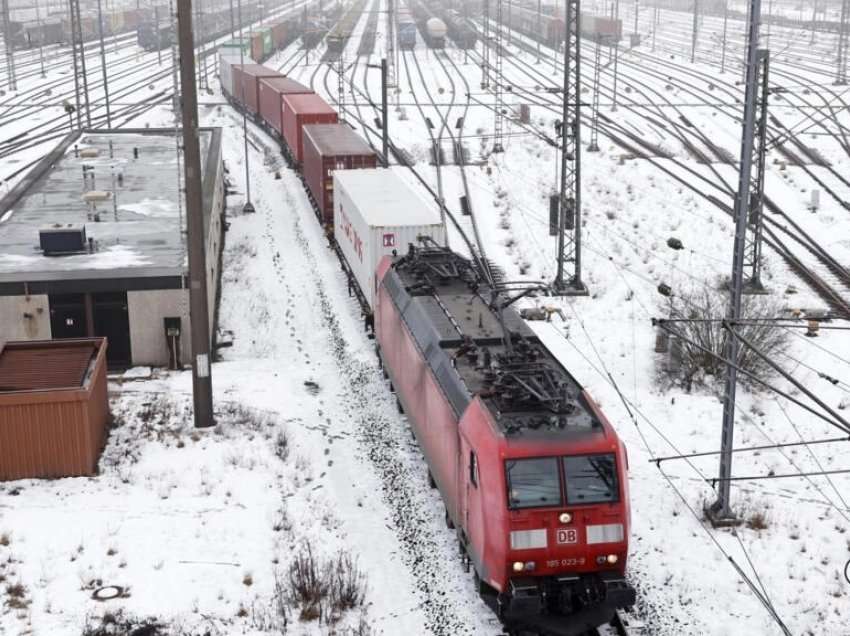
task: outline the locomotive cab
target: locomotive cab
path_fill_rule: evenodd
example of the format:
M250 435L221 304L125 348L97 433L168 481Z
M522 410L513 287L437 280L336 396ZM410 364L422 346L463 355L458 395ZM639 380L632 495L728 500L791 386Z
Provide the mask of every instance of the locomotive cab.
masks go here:
M545 455L537 449L524 449L518 454L504 458L505 507L508 533L505 568L505 585L496 599L500 613L513 622L530 623L537 629L558 617L556 633L578 633L609 620L617 609L633 605L636 592L624 581L627 553L628 513L625 474L625 453L617 438L605 445L572 442L560 452L550 447Z

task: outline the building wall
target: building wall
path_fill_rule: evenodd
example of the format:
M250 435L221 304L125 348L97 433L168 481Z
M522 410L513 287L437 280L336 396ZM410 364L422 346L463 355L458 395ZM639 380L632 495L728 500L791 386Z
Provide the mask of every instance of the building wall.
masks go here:
M49 303L47 295L33 295L29 296L0 296L0 342L20 340L42 340L51 338Z
M187 366L191 359L191 341L189 315L190 307L188 289L170 289L172 290L132 291L127 292L132 357L134 366L167 366L169 357L164 327L164 317L181 317L181 362Z

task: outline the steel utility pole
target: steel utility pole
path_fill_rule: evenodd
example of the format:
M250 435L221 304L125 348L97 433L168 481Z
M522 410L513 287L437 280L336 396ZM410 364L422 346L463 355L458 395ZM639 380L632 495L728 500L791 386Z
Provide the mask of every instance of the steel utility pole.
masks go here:
M759 49L757 53L757 65L755 81L758 87L756 99L759 109L753 143L752 160L755 175L751 185L748 206L748 230L745 251L744 269L749 272L749 277L744 280L743 294L762 294L767 293L761 280L761 264L763 225L764 182L766 163L766 142L769 92L769 50Z
M592 118L591 123L591 137L587 152L599 152L598 139L598 130L599 112L600 90L601 55L602 45L601 36L597 35L595 42L596 45L594 57L593 86L593 104L591 114Z
M850 40L850 33L848 33L848 20L850 20L850 0L843 0L842 5L839 29L837 69L835 85L847 85L848 50L848 40Z
M388 116L388 84L389 80L388 71L388 63L387 58L382 58L381 63L382 89L382 143L383 163L385 168L389 168L389 153L388 148L389 138L388 129L389 125Z
M2 5L0 9L2 12L6 62L7 67L8 89L11 91L17 91L15 68L14 63L14 48L11 36L11 26L10 22L8 0L2 0Z
M195 62L192 29L192 0L177 0L177 9L180 61L182 116L182 128L187 218L187 238L189 254L190 310L194 412L194 424L199 428L214 426L211 375L209 320L201 175L201 163L198 128L198 111L195 84Z
M490 57L490 37L489 0L482 0L483 4L482 29L482 75L481 88L485 89L489 87Z
M580 48L580 0L565 0L565 14L566 32L564 56L564 79L561 130L561 176L557 218L558 222L557 273L553 285L555 293L563 295L587 295L588 291L581 279L581 198L580 157L581 153L580 132L581 75L580 70L581 53ZM567 279L565 264L570 262L574 265L573 275ZM567 230L573 233L567 238Z
M385 58L387 66L387 86L391 85L395 88L395 65L396 43L395 13L393 0L387 0L386 48L386 56Z
M721 63L721 73L725 72L726 51L727 43L728 12L728 0L724 4L724 14L723 23L722 40Z
M812 12L811 25L811 33L810 44L815 44L816 34L815 29L817 13L818 5L817 0L813 4Z
M381 70L381 85L382 95L380 127L382 132L382 156L383 154L382 164L384 168L389 167L389 159L388 108L388 62L386 58L382 58L380 65L372 64L367 64L367 68L377 68Z
M39 36L39 49L40 71L41 78L46 78L44 63L43 47L44 39L43 24L41 18L38 0L35 0L35 7L38 24L41 29Z
M734 251L731 282L731 298L727 318L733 324L741 318L741 304L744 282L746 236L751 190L752 159L755 142L755 129L758 83L760 0L749 0L749 15L746 57L746 79L740 168L737 195L734 202L735 228ZM714 525L734 525L740 522L731 509L730 494L730 483L734 436L735 405L739 344L736 338L728 334L725 356L727 360L718 487L718 497L706 512Z
M502 0L496 0L497 6L497 26L495 32L495 43L494 43L496 66L494 76L495 117L494 128L494 142L492 150L493 153L499 153L504 152L503 141L504 115L502 63L502 29L503 25L502 16Z
M74 77L75 110L78 130L82 128L81 112L80 89L77 53L77 36L75 12L73 10L73 0L69 0L69 12L71 24L71 33L72 53ZM70 122L70 110L69 113L69 124Z
M656 36L658 28L659 22L659 7L656 5L654 9L654 17L652 35L652 51L655 52L656 48Z
M695 57L698 39L698 20L699 0L693 0L694 3L693 8L692 40L691 63L692 65L695 61Z
M82 76L83 93L85 106L86 122L87 127L91 129L90 101L87 80L87 73L85 59L85 54L80 13L79 0L71 0L71 9L76 18L76 25L77 41L79 48L80 64L80 68Z
M111 114L109 96L108 84L107 67L105 59L105 55L103 29L102 5L101 0L97 0L100 52L101 66L103 81L103 86L105 98L105 103L107 122L107 127L111 129Z
M614 66L613 71L613 89L612 112L617 111L618 86L618 69L619 47L620 32L613 37L611 44L613 47L613 62ZM614 19L619 22L619 0L617 0L614 6ZM612 52L609 47L609 61L611 58Z
M634 7L635 11L634 22L634 34L638 34L639 11L639 0L635 0L635 4Z
M536 25L537 33L542 33L541 26L541 18L542 0L538 0L537 7L537 21ZM537 63L539 64L541 60L541 38L537 38Z
M243 124L244 156L246 187L246 202L243 207L243 213L253 213L255 209L251 201L248 137L247 128L247 117L243 108L242 114ZM244 64L244 51L243 28L243 23L241 11L241 0L237 0L237 17L239 28L239 37L240 65ZM240 82L240 95L241 103L245 103L244 98L245 98L244 91L245 91L244 82Z

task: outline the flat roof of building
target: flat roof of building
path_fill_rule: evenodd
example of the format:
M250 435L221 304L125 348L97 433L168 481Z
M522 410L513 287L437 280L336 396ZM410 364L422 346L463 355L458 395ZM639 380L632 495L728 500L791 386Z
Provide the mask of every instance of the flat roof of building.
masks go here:
M69 389L79 389L85 386L98 353L106 340L102 338L45 341L9 342L0 347L0 394L9 392Z
M132 130L97 130L72 133L55 149L41 160L21 182L0 201L0 283L30 282L73 279L131 278L181 275L187 268L185 241L185 207L178 203L178 169L182 183L182 157L178 163L174 129L136 129ZM66 225L85 226L86 238L91 240L92 251L62 256L45 256L40 247L39 230ZM207 222L212 206L212 194L219 171L213 162L220 162L220 129L202 129L199 135L201 150L205 218ZM91 204L82 198L90 191L107 192L111 198ZM84 184L84 165L93 179Z

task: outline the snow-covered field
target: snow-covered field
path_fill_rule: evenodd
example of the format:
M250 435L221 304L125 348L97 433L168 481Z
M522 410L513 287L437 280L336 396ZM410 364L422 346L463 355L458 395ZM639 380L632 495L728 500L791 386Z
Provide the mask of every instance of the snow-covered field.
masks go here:
M339 622L298 620L301 610L286 599L287 633L498 634L498 624L473 593L437 496L425 486L425 466L375 362L372 343L360 329L359 313L296 176L284 168L278 181L263 152L274 141L252 125L251 174L256 215L241 215L241 194L230 198L220 318L235 342L212 368L219 426L198 432L191 427L191 378L184 372L112 383L110 397L116 421L96 478L0 484L0 633L79 634L85 622L120 608L135 616L152 616L188 633L261 634L281 627L278 600L285 596L290 565L309 543L321 562L349 553L366 581L364 603L344 612ZM631 580L638 590L637 617L652 636L782 634L756 595L767 600L792 634L850 635L850 585L842 574L850 553L850 479L847 474L732 482L734 507L747 522L736 530L715 530L703 520L702 507L714 499L711 480L717 473L717 456L651 464L653 458L719 448L722 385L709 379L689 392L657 384L654 317L665 317L666 305L656 286L665 282L677 293L714 287L731 270L732 221L691 189L698 176L735 185L734 166L698 164L673 134L650 122L670 112L639 107L666 94L675 103L693 102L691 75L662 63L670 54L653 55L648 43L620 58L620 110L604 113L665 148L679 161L634 159L602 133L599 153L583 153L584 272L589 298L529 300L561 309L563 317L533 327L598 401L629 446L632 508ZM410 52L397 70L400 108L391 110L392 140L418 160L415 168L435 187L437 174L427 159L430 139L413 100L459 103L439 108L451 122L464 113L464 142L478 164L467 168L470 193L487 256L507 272L508 278L553 279L555 243L548 235L548 197L556 170L554 149L510 120L506 123L505 154L488 155L494 114L475 102L462 114L467 89L484 102L476 60L450 48L442 58L418 48L419 75ZM824 331L815 339L792 328L787 351L776 360L841 416L850 414L850 345L845 331ZM839 437L843 434L783 397L743 387L739 389L736 448ZM813 182L800 168L776 165L770 152L767 193L844 262L850 261L850 220L839 202L822 193L822 209L813 215L806 208ZM843 442L735 454L733 475L758 476L850 469ZM238 192L244 192L241 121L217 94L202 99L201 124L224 127L225 158ZM692 126L737 155L739 107L730 96L725 107L685 107ZM763 275L777 305L821 308L823 304L768 250ZM509 107L533 98L532 86L559 81L544 63L535 77L516 61L536 58L515 48L503 71L516 90ZM353 80L366 122L376 116L360 92L379 102L381 78L364 66L380 59L384 21L379 20L378 46L372 60L360 59ZM336 75L314 63L284 69L335 102ZM829 158L838 173L850 174L850 162L833 138L807 135L805 142ZM796 106L814 96L793 91L771 110L792 128L806 118ZM462 185L458 167L448 165L441 176L448 209L458 211ZM708 82L737 94L737 71L697 64ZM533 104L532 123L550 135L558 112ZM132 124L173 125L169 111L158 107ZM121 586L119 598L98 602L91 594L101 586ZM815 97L827 78L811 71L809 89ZM830 175L819 173L846 200L850 191ZM277 68L293 56L293 47L268 63ZM791 397L806 399L798 389L774 379ZM666 247L670 237L681 239L683 250ZM424 106L427 116L439 123L437 108ZM613 77L604 73L603 90L611 90ZM669 43L675 44L676 23L670 22ZM850 126L850 112L838 112L843 125ZM356 59L356 37L345 57ZM674 62L687 68L685 53Z

